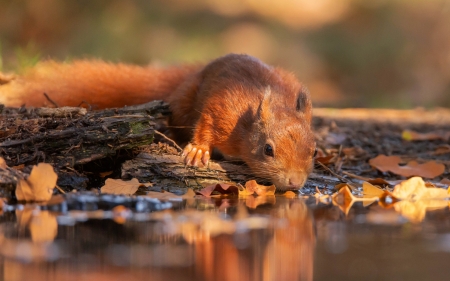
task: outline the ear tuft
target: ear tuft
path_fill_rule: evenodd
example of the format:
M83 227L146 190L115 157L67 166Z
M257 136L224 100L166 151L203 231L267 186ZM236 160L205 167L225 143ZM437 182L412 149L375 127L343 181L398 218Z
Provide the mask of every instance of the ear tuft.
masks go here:
M304 86L303 86L300 91L297 98L296 109L297 112L304 112L307 106L308 106L309 90Z
M269 85L264 91L264 95L260 105L259 106L257 113L257 115L261 121L265 123L270 120L271 115L270 108L270 101L271 89Z

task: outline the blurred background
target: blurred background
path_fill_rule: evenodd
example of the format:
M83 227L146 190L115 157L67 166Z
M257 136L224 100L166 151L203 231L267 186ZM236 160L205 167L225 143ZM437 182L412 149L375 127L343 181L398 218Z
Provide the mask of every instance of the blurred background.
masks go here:
M311 90L315 106L342 107L381 107L400 108L450 106L450 1L444 0L221 0L86 0L71 1L50 0L0 0L0 72L20 71L43 59L70 60L76 58L100 58L114 62L125 62L146 65L152 63L163 65L190 62L205 62L230 52L251 54L270 64L281 66L294 72Z

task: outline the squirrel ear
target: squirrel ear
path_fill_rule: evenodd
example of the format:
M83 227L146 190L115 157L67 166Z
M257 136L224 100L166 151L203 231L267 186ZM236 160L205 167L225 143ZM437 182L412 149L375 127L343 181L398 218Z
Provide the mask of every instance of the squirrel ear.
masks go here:
M264 91L264 95L262 100L258 108L257 115L260 120L265 123L270 119L270 113L271 115L270 106L270 99L271 89L269 85Z
M303 85L298 95L296 103L296 111L299 112L304 112L307 107L308 107L309 103L309 90L304 86Z

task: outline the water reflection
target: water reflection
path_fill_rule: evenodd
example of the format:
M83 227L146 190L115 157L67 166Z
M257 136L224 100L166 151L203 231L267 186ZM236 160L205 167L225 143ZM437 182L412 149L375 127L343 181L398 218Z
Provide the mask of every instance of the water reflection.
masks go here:
M124 278L128 280L233 280L312 280L315 236L312 217L303 200L286 200L282 198L261 205L253 209L246 206L245 201L209 199L184 201L177 209L151 213L124 212L124 220L117 220L118 214L125 211L110 210L51 212L43 210L36 206L29 206L8 214L0 224L0 261L3 280L120 280Z
M0 218L0 280L194 280L224 280L403 280L448 280L450 256L449 252L450 218L448 208L429 212L421 223L412 223L392 208L386 209L376 204L367 206L357 203L346 214L336 206L319 203L313 198L309 199L276 197L256 206L239 199L190 199L172 205L170 210L138 213L123 206L100 210L90 207L90 211L69 210L62 208L59 212L32 205L10 211L5 211Z

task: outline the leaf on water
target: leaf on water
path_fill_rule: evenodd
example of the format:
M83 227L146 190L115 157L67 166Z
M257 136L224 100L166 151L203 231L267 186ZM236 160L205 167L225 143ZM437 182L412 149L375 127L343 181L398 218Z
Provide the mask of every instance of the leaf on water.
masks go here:
M352 185L353 184L345 183L340 183L336 185L335 185L334 189L337 191L340 191L341 188L346 187L350 188L353 191L357 190L357 187Z
M33 167L29 177L25 180L26 179L20 179L17 184L16 190L16 194L17 200L22 201L46 201L50 199L57 181L57 175L54 171L53 167L49 164L45 163L39 163L38 165Z
M373 185L390 185L393 184L389 182L384 179L380 178L374 178L376 179L368 180L367 182Z
M122 205L117 205L119 206L115 206L112 210L113 214L113 219L116 223L120 224L124 224L126 222L127 218L131 216L132 215L132 211L126 207Z
M384 193L384 192L379 186L375 186L371 184L368 182L363 182L363 187L362 185L363 191L363 197L368 198L375 198L377 199L381 197Z
M3 159L5 158L0 157L0 169L6 169L8 167L5 160Z
M415 131L409 130L404 130L402 133L402 139L409 141L416 141L437 140L443 140L445 141L449 139L450 135L450 133L442 131L438 131L425 133L420 133Z
M247 191L247 193L254 194L260 196L268 196L275 195L275 191L276 189L275 185L267 186L256 184L258 183L254 180L250 180L245 183L245 188Z
M332 197L332 201L334 205L336 205L347 215L355 200L354 196L351 192L350 187L346 185L341 188L340 188L338 192L333 194Z
M297 195L292 191L287 191L282 195L288 198L295 198Z
M442 188L427 188L425 183L422 178L418 177L413 177L395 186L392 195L397 198L403 200L415 201L419 200L442 199L447 199L449 196L447 190Z
M109 178L105 180L105 185L101 187L101 193L115 194L132 195L137 191L139 187L148 185L148 183L144 184L139 182L138 179L134 178L129 181L124 181L120 179L113 179Z
M221 194L230 195L237 195L239 194L239 190L237 186L236 186L223 183L219 184L211 185L210 186L203 188L203 189L196 192L197 194L202 195L206 197L211 197L211 194L215 191Z
M438 163L435 161L429 161L420 165L417 161L410 161L404 166L399 165L402 161L401 157L395 156L390 156L380 155L369 160L369 164L379 170L383 172L389 171L399 175L407 177L414 176L419 176L429 178L433 178L438 176L442 174L445 170L445 165Z

